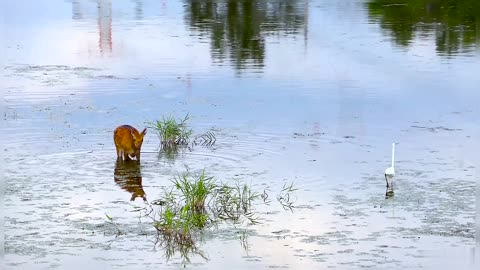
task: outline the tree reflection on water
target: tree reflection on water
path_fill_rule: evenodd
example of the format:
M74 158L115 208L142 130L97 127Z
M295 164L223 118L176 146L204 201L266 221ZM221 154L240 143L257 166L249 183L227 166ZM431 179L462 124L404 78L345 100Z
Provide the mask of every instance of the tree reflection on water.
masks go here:
M266 51L265 47L266 39L269 35L302 35L306 39L308 6L307 1L290 1L286 0L270 1L208 1L190 0L186 6L186 21L192 31L199 34L202 38L206 36L210 39L212 57L216 63L223 63L224 59L229 59L232 65L238 70L248 67L263 68Z
M439 55L449 56L459 54L466 54L474 52L476 47L480 49L480 1L476 0L464 0L460 1L454 0L372 0L368 2L369 17L372 21L379 24L383 30L393 37L394 42L403 47L408 47L415 38L435 37L436 50Z

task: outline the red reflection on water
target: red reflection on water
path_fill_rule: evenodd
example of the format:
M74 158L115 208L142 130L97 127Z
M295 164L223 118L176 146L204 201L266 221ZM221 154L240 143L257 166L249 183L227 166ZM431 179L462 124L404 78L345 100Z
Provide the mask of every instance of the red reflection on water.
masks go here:
M104 51L112 52L113 43L112 34L112 13L111 0L98 0L98 18L99 40L99 46L100 52L103 56Z

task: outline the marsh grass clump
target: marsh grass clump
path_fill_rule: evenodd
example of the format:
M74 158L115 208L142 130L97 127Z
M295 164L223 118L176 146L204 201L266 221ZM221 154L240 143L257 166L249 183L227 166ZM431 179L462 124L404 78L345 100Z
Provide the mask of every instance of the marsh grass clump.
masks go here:
M174 179L173 182L176 188L180 193L187 207L196 212L199 213L205 212L205 205L207 197L213 193L217 188L213 181L213 177L206 176L204 170L200 175L192 181L190 180L190 176L187 172Z
M161 148L175 148L180 145L188 145L190 138L192 134L192 129L188 127L187 122L189 119L189 113L183 119L177 120L173 116L163 117L162 120L157 120L154 122L149 122L149 128L154 129L158 136L160 140Z
M258 196L246 185L237 184L233 186L225 184L217 184L212 176L207 176L203 170L200 175L194 175L187 173L182 174L172 180L173 186L165 192L162 200L153 201L151 205L156 205L160 206L153 219L155 228L161 233L168 234L182 242L187 239L191 239L193 234L198 231L214 226L223 221L230 221L237 224L245 220L251 223L258 223L254 215L253 202Z
M246 184L236 180L234 184L217 182L214 178L203 171L198 174L184 173L179 175L172 180L172 186L164 189L164 193L161 199L152 201L143 209L139 208L135 211L144 211L144 216L152 219L155 228L157 232L157 244L164 249L168 259L178 252L184 261L189 261L188 254L194 253L204 258L204 254L199 250L196 244L200 236L207 230L222 224L233 224L235 228L239 228L260 223L255 208L255 202L265 201L268 196L266 190L261 194L254 191ZM285 184L277 199L284 208L292 210L293 206L292 194L296 189L291 185ZM241 240L246 242L247 235L243 235Z
M182 119L175 119L173 116L163 117L162 120L157 120L153 122L147 122L148 127L154 130L158 136L160 141L160 149L159 156L164 156L169 159L175 159L180 151L178 150L184 150L188 148L191 152L194 146L212 147L216 141L216 137L214 131L208 131L193 137L193 131L186 122L189 120L189 113Z

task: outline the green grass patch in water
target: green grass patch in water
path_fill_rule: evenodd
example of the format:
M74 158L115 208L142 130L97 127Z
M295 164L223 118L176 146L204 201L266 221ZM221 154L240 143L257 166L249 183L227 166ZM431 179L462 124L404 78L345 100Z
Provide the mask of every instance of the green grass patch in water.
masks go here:
M182 119L175 119L173 116L163 117L162 120L157 120L153 122L149 122L149 128L153 129L157 134L160 140L161 148L171 148L175 147L179 145L188 145L191 136L193 132L191 128L188 127L187 122L190 119L188 114Z
M161 198L148 203L143 207L134 206L136 211L140 211L142 217L146 217L152 220L153 225L157 232L156 241L156 246L162 248L165 252L167 261L178 252L184 263L190 262L190 256L197 255L207 260L209 260L197 245L206 233L222 224L233 227L235 231L242 230L246 232L247 227L262 223L254 207L260 204L270 206L267 189L260 193L253 191L250 186L237 180L233 183L224 183L216 181L213 176L208 175L203 171L197 174L186 172L174 178L171 186L164 188ZM293 211L294 197L293 193L297 190L292 185L285 184L276 198L282 207ZM240 237L243 248L248 249L247 236L244 232Z

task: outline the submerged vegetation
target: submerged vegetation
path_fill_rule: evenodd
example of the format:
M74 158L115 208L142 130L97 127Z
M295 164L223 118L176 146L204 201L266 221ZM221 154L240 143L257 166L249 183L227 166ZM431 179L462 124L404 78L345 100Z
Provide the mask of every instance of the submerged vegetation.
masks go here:
M231 225L237 228L258 224L260 220L255 210L256 202L267 204L264 197L269 195L265 189L262 194L254 191L247 185L237 180L234 184L217 182L211 175L209 177L204 171L196 175L186 172L174 178L170 187L164 189L162 197L147 204L143 207L134 206L136 211L141 212L142 216L151 219L157 234L155 244L165 250L167 260L178 252L185 263L190 261L189 255L195 254L205 259L208 259L199 248L197 244L202 235L209 230L217 227L222 224ZM294 189L293 184L287 185L285 184L277 198L283 208L293 210L293 195ZM240 238L243 247L247 249L245 229Z

